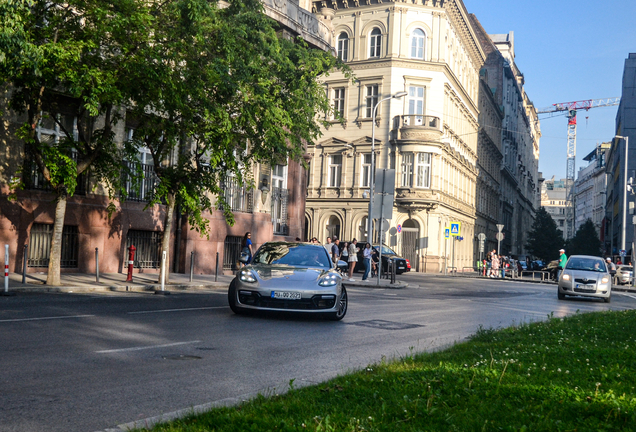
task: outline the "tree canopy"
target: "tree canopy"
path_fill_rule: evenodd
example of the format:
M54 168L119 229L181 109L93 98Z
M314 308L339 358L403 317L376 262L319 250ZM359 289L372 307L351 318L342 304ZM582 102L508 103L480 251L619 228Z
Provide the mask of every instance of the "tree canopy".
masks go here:
M574 237L567 242L567 249L570 255L583 255L602 256L602 244L593 222L588 218L578 229Z
M89 171L93 179L107 185L112 198L118 191L125 198L120 182L124 159L133 160L140 145L150 149L159 181L152 203L166 202L172 210L177 201L196 229L207 232L204 210L212 211L224 201L219 179L231 174L242 181L253 162L277 162L299 158L320 132L322 113L330 110L328 98L318 78L338 65L337 59L329 53L307 47L306 42L279 37L277 24L265 15L259 0L230 0L222 3L205 0L167 0L159 3L140 0L71 0L61 3L42 0L8 0L0 3L0 79L11 87L10 108L26 117L17 137L25 142L25 150L56 194L57 204L47 284L58 284L60 246L67 197L73 196L79 175ZM43 118L52 120L61 131L62 138L42 142L36 130ZM116 142L116 127L124 118L135 121L136 132L133 141ZM65 114L76 119L72 128L61 118ZM225 210L225 218L232 224L232 212Z
M558 229L554 220L543 206L537 212L531 229L528 235L528 240L526 247L529 253L545 261L553 260L559 258L559 249L564 248L564 241L562 231Z

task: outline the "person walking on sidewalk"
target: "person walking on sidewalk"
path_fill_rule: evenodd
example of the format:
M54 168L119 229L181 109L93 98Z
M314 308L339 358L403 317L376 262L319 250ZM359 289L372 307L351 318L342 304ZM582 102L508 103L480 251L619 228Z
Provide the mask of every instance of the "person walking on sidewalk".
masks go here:
M558 283L561 274L567 262L568 258L565 253L565 249L560 249L559 252L560 254L558 267L556 279Z
M324 244L323 246L329 255L329 259L332 260L332 249L331 251L332 245L332 241L331 237L327 237L326 242L325 246Z
M331 253L332 261L337 265L340 258L340 250L339 246L340 242L338 238L334 237L332 246L331 251Z
M357 254L358 250L356 245L358 241L354 238L350 244L349 247L349 259L348 257L349 263L349 281L354 281L353 277L353 273L357 262Z
M371 244L367 242L364 247L363 252L363 257L365 270L364 274L362 278L363 281L367 279L371 269L372 251Z
M500 262L495 250L493 250L491 258L491 273L490 277L494 278L498 278L499 276L499 268Z
M248 259L244 265L246 265L250 263L253 255L252 247L251 234L250 232L246 232L242 240L241 245L241 254L246 255L248 255Z
M342 260L348 263L348 258L349 254L348 249L349 244L348 242L344 242L341 252L341 260Z

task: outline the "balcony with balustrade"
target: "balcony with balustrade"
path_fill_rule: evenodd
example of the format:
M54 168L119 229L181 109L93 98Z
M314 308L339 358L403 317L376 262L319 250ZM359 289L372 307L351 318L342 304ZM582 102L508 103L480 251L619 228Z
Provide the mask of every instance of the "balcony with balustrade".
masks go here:
M443 133L440 117L425 115L412 114L406 115L396 116L394 120L394 129L396 133L396 139L399 141L410 141L431 142L440 143Z

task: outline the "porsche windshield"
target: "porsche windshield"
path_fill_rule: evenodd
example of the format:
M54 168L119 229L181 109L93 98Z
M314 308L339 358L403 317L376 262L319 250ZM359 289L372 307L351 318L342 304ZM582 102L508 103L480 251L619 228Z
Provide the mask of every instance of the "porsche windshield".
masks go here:
M324 246L298 243L267 243L260 247L253 259L253 264L270 265L285 265L307 267L322 267L327 268L332 267Z

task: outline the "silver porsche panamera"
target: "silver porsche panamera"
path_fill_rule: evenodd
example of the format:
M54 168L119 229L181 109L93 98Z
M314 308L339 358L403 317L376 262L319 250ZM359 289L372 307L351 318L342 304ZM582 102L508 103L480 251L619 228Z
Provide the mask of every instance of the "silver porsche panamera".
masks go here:
M228 292L228 302L233 312L238 314L251 310L285 311L320 314L335 320L341 320L347 312L348 301L346 289L342 284L342 278L331 261L323 245L295 242L269 242L262 245L255 254L251 262L240 270L230 285Z

